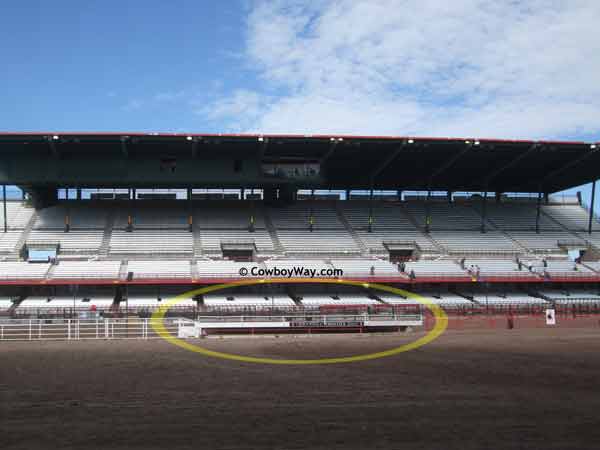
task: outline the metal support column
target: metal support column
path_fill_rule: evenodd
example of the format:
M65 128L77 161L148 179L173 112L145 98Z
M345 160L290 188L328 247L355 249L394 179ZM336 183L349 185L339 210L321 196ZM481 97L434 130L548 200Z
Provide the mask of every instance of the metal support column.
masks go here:
M189 232L193 232L193 207L192 194L192 190L191 188L187 188L186 195L187 195L188 207L188 230Z
M536 219L535 230L538 235L540 231L539 226L539 224L541 211L541 207L542 197L541 186L538 192L537 204L536 213Z
M430 214L430 208L431 190L429 189L427 193L426 203L425 212L425 232L428 233L430 232L431 217Z
M368 228L368 232L370 233L372 232L373 216L373 189L371 186L369 197L369 207Z
M591 200L589 212L588 231L589 234L592 234L593 224L594 210L595 196L596 184L596 180L594 180L592 184Z
M485 223L486 219L486 215L487 191L487 186L485 190L482 194L482 198L481 219L481 233L486 233Z
M6 186L7 185L3 184L2 189L3 206L4 220L4 233L7 233L7 214L6 195Z

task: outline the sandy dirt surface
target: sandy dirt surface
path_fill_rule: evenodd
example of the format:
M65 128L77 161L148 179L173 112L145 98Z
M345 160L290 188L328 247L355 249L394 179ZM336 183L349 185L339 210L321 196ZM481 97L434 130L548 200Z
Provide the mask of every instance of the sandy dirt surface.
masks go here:
M105 449L109 448L282 449L596 449L600 447L600 328L576 329L535 329L450 331L424 348L388 358L358 363L324 366L270 366L221 360L198 355L173 346L161 340L139 341L36 342L0 343L0 449ZM321 337L237 338L201 340L202 345L219 351L278 358L309 358L366 353L390 348L418 337L419 333L378 336L332 335Z

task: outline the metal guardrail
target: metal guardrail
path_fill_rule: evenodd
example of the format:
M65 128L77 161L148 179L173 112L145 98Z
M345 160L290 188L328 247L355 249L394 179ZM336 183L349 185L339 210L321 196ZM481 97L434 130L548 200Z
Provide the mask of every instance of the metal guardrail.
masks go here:
M0 321L0 341L45 340L81 340L90 339L94 340L109 339L147 339L159 337L152 328L149 319L133 318L135 319L98 319L94 320L68 319L12 319ZM172 333L176 333L177 325L175 319L165 319L165 327Z
M0 341L87 340L138 339L151 339L160 337L154 331L150 318L129 318L107 319L10 319L0 321ZM200 316L193 320L182 318L174 318L164 319L165 328L173 335L177 335L179 327L186 324L201 323L215 323L232 324L281 322L302 323L306 326L324 324L354 323L361 324L369 321L378 322L391 322L400 320L411 321L421 321L421 314L382 314L376 315L362 314L360 315L336 315L244 316Z

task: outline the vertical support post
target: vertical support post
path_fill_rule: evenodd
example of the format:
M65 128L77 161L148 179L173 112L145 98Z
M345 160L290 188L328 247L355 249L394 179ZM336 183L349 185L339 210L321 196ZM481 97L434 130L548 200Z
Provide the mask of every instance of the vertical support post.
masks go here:
M430 212L430 205L431 191L432 190L428 189L426 201L425 214L425 232L428 233L430 232L430 225L431 221Z
M311 202L309 217L309 231L312 232L314 228L314 203L315 199L314 190L313 188L311 191L311 197L310 204Z
M481 217L482 215L481 222L481 233L486 233L485 223L486 219L486 212L487 194L487 185L484 192L483 191L482 200L482 206Z
M373 216L373 187L371 186L369 197L369 207L368 228L368 232L370 233L372 232Z
M541 186L539 187L537 200L536 217L535 230L538 235L540 231L539 229L539 225L541 209L542 194L541 190Z
M589 212L588 230L588 234L592 234L593 222L594 210L595 196L596 184L596 180L594 180L592 184L591 200Z
M7 214L6 195L6 186L7 185L3 184L2 189L3 206L4 220L4 233L7 233Z
M193 232L193 206L192 197L191 192L192 194L192 190L191 188L187 188L187 192L188 214L188 230L189 232Z

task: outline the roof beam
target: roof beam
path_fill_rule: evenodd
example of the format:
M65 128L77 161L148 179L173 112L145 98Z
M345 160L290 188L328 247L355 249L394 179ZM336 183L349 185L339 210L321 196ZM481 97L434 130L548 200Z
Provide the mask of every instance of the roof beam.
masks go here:
M269 140L267 137L260 136L258 139L259 146L258 147L258 158L259 162L262 162L268 146Z
M330 140L330 145L328 149L324 155L320 158L320 164L323 165L326 161L332 157L336 150L339 144L342 140L341 138L337 138L331 137Z
M516 157L512 159L502 166L499 167L492 171L481 179L481 186L489 186L490 182L503 172L508 169L515 166L517 164L522 160L534 152L543 147L541 143L534 143L524 152L521 153Z
M600 150L600 146L595 146L590 147L590 150L578 158L571 161L567 164L549 173L545 176L539 181L539 185L543 187L544 184L549 180L561 174L584 161L591 156L599 152Z
M427 185L429 190L431 189L433 182L436 178L447 170L459 159L472 148L473 143L469 141L465 141L465 148L464 148L452 156L446 161L442 164L430 174Z
M369 174L369 178L371 181L371 185L373 185L374 179L384 171L398 156L407 144L407 140L405 140L395 149Z
M59 136L55 135L51 136L46 136L46 139L48 143L51 153L54 158L60 158L60 152L57 147L55 143L59 141Z
M124 157L127 158L129 157L129 151L127 145L128 137L126 136L122 136L120 139L121 152Z
M191 155L194 160L197 156L198 152L198 147L199 143L197 138L192 138L191 143Z

